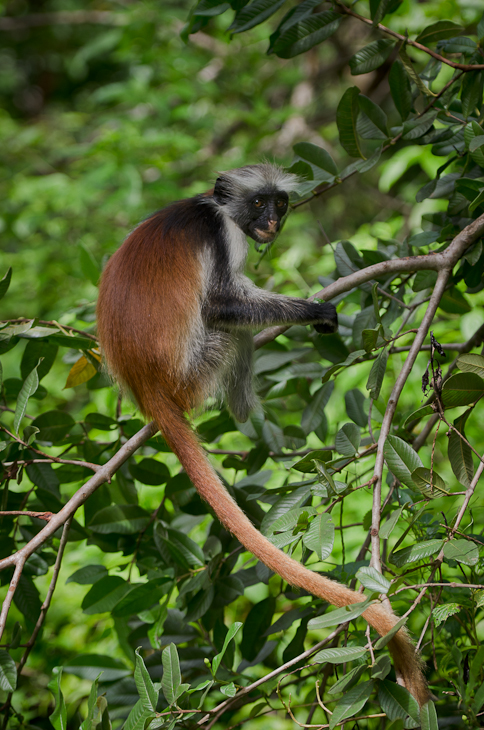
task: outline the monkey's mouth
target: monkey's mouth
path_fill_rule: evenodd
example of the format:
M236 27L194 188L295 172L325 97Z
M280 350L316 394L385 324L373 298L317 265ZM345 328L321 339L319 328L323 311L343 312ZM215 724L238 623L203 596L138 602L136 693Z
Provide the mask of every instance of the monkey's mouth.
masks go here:
M277 235L277 231L272 231L255 228L254 231L257 235L260 242L268 243L273 241Z

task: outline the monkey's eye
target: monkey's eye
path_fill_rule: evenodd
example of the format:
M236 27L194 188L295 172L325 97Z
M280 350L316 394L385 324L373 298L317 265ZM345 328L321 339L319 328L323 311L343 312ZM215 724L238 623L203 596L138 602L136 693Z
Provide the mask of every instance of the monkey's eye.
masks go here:
M282 199L278 199L276 202L276 204L277 208L281 209L286 207L286 201Z
M254 207L257 208L262 208L264 204L262 200L260 199L255 199L253 202Z

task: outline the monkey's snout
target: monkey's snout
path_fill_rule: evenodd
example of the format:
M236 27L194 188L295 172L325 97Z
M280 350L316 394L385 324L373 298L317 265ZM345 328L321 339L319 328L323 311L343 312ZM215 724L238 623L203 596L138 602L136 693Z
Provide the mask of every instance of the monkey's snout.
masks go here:
M269 220L266 228L255 228L255 232L262 242L270 242L274 240L279 230L279 222L277 221Z

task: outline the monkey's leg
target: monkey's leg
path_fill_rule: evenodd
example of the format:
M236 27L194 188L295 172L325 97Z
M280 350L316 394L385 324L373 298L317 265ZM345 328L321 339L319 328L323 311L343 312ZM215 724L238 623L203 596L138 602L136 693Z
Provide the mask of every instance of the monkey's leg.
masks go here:
M251 332L240 330L232 334L236 345L236 353L224 383L224 387L227 404L234 417L240 422L245 422L248 418L251 410L256 407L258 400L253 388L253 340Z
M212 325L227 327L256 327L277 324L314 324L319 332L334 332L337 328L337 316L335 306L330 303L318 303L266 292L255 287L246 287L232 291L212 294L204 306L203 313L204 320Z

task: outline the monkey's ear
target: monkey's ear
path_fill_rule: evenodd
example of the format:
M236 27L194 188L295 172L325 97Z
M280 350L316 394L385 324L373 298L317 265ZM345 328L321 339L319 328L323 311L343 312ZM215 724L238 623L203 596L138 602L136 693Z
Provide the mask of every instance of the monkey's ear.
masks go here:
M216 181L214 188L213 195L214 200L221 205L223 205L229 201L230 197L227 180L220 176Z

